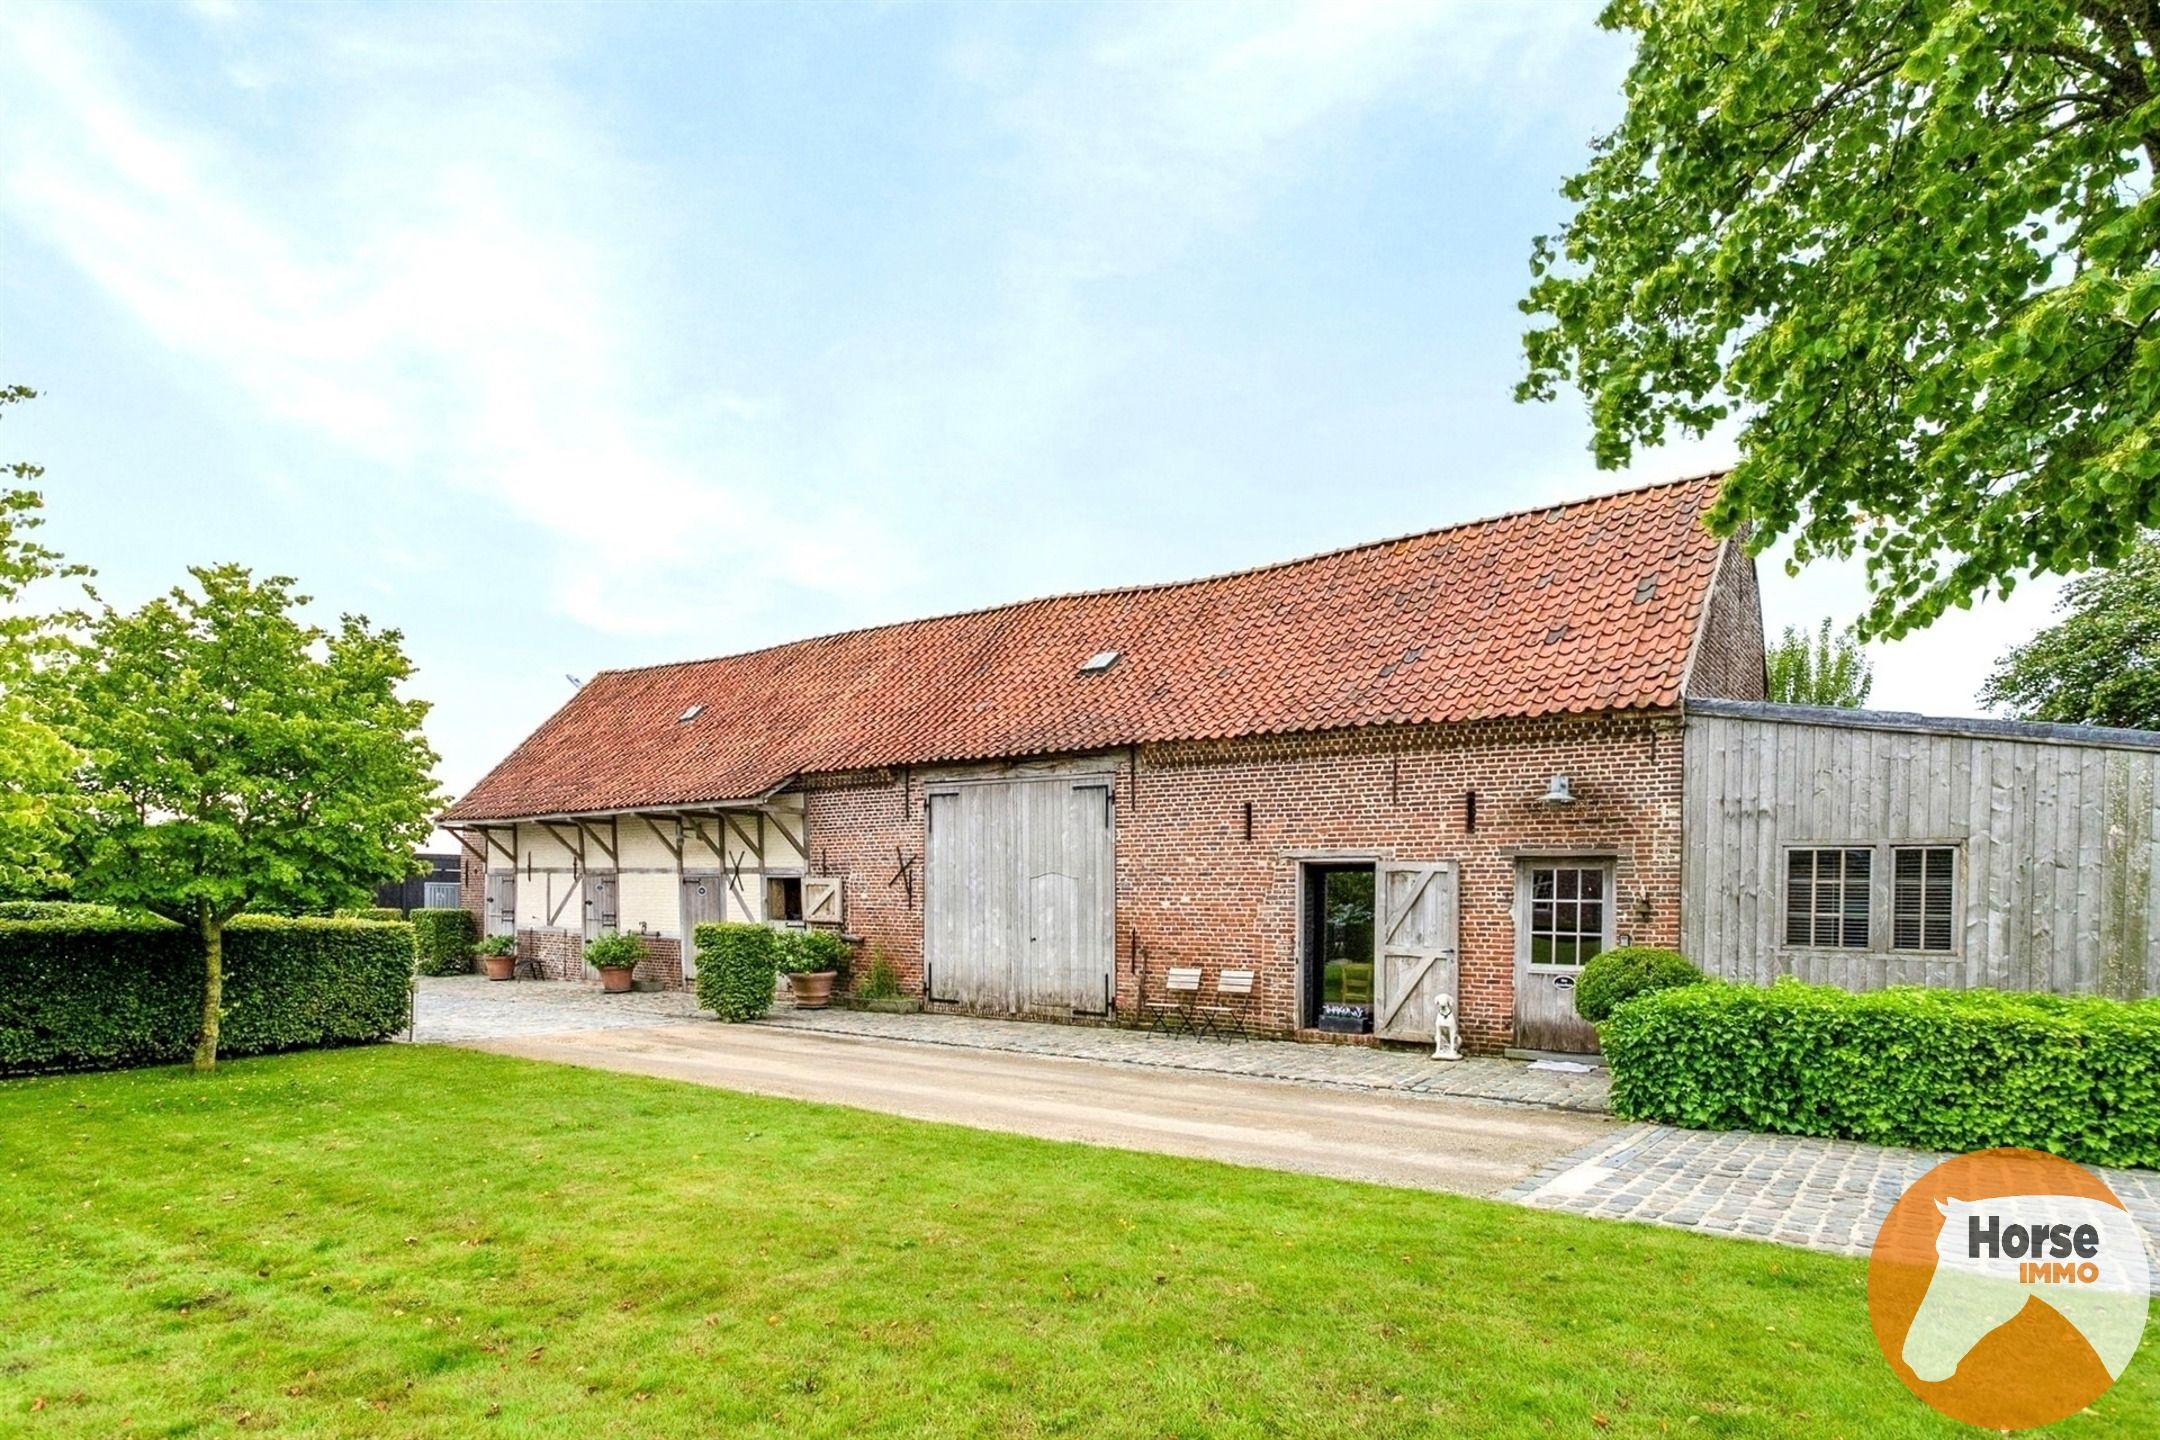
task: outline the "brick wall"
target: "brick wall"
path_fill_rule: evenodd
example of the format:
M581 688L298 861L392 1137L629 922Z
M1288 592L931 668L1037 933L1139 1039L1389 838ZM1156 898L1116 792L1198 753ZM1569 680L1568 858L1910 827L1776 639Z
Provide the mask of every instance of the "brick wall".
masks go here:
M1518 855L1596 851L1616 859L1617 930L1641 943L1676 943L1679 918L1681 740L1677 717L1637 715L1364 730L1247 740L1149 745L1103 758L1117 767L1117 992L1120 1017L1132 1021L1160 996L1162 973L1171 964L1200 964L1210 977L1224 966L1257 970L1256 1017L1266 1029L1290 1031L1297 1020L1300 862L1335 852L1407 861L1456 860L1461 872L1460 993L1466 1042L1478 1049L1499 1049L1513 1039L1514 880ZM904 771L891 776L831 777L813 786L807 799L816 869L844 879L848 929L882 948L912 994L921 991L923 801L920 777ZM1535 804L1552 773L1569 774L1578 802L1566 808ZM1478 793L1477 829L1466 828L1464 794ZM1253 804L1252 839L1244 835L1245 803Z
M469 851L461 850L460 883L460 905L473 917L473 935L483 937L487 934L486 915L486 870L483 862Z
M1766 698L1765 649L1755 559L1746 551L1744 531L1725 543L1715 584L1710 594L1688 673L1687 696L1694 697L1758 700Z
M582 981L588 977L583 960L583 932L548 929L521 929L516 932L517 952L521 967L528 962L537 967L537 973L543 979Z
M633 970L633 983L639 988L680 989L684 986L681 943L676 938L650 934L637 934L644 953Z

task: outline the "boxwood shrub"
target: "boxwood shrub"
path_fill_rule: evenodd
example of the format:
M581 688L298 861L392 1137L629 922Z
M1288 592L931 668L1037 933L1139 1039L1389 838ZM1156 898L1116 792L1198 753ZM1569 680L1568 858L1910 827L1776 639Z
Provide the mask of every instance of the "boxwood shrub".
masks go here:
M202 1011L203 967L199 938L192 931L152 917L113 916L89 920L53 919L0 923L0 1073L185 1062L191 1054ZM221 1056L380 1040L405 1027L409 1011L414 945L409 927L356 921L242 916L225 930Z
M476 928L471 913L461 908L414 909L407 918L414 931L418 973L431 976L465 974L471 971Z
M739 1022L755 1019L769 1012L773 999L781 947L777 932L761 924L731 922L698 925L694 932L697 955L696 995L701 1006L714 1012L724 1021Z
M1619 1004L1638 995L1662 989L1702 983L1705 979L1701 971L1676 950L1647 946L1623 946L1599 953L1583 969L1574 988L1574 1005L1581 1018L1602 1024Z
M2122 1002L2099 998L1901 988L1861 994L1785 980L1768 987L1709 983L1648 994L1617 1008L1599 1034L1612 1073L1612 1107L1622 1116L1703 1129L1734 1129L1843 1138L1950 1152L2018 1145L2097 1165L2160 1166L2160 1000Z

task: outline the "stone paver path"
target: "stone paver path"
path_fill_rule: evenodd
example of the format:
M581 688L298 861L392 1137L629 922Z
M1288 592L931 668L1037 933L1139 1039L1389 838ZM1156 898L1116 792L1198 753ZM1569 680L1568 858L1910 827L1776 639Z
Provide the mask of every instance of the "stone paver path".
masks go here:
M1323 1085L1358 1090L1479 1100L1605 1114L1608 1073L1598 1066L1579 1073L1535 1068L1517 1061L1478 1057L1451 1062L1434 1061L1427 1053L1338 1044L1206 1039L1152 1034L1136 1030L924 1014L899 1015L862 1011L797 1011L781 1008L762 1024L893 1041L951 1046Z
M1629 1219L1855 1255L1867 1254L1885 1216L1905 1188L1948 1155L1845 1141L1732 1132L1703 1132L1636 1124L1560 1160L1500 1194L1502 1200L1600 1218ZM2154 1242L2160 1242L2160 1171L2103 1169L2101 1173Z
M1348 1089L1478 1100L1601 1114L1606 1111L1606 1072L1596 1067L1582 1073L1536 1069L1520 1062L1486 1058L1441 1063L1424 1054L1356 1046L1257 1040L1221 1041L1108 1028L929 1014L900 1015L848 1010L798 1011L781 1004L761 1024L777 1028L871 1039L1322 1085ZM687 992L660 991L607 996L593 986L537 981L498 982L467 976L423 979L417 989L415 1039L448 1043L598 1029L646 1028L711 1020Z

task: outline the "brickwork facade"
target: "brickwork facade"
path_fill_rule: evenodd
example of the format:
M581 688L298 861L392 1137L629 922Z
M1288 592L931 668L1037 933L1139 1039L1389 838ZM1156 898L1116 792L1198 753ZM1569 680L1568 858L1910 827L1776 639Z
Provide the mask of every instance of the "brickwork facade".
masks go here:
M1130 1023L1163 1001L1163 974L1171 965L1200 965L1208 981L1224 967L1257 971L1252 1017L1262 1029L1291 1033L1300 1023L1300 898L1305 864L1329 859L1456 863L1460 868L1460 999L1466 1043L1486 1052L1508 1046L1514 1035L1515 889L1518 864L1542 856L1599 856L1614 862L1617 932L1639 943L1673 944L1679 933L1681 737L1678 715L1637 713L1140 746L1096 757L1116 777L1116 1011ZM915 994L922 988L923 791L920 774L901 773L827 778L807 795L811 845L820 871L844 880L848 929L883 951ZM1537 803L1553 773L1569 775L1576 803L1557 807Z
M1766 663L1758 581L1753 557L1746 552L1744 532L1725 543L1690 660L1685 691L1688 698L1766 699Z

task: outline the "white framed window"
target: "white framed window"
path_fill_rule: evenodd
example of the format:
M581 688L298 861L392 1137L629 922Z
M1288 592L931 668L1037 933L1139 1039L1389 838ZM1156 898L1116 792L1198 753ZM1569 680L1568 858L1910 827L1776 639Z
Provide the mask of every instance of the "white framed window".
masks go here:
M1892 949L1951 954L1957 950L1957 854L1955 846L1893 846L1892 850Z
M1522 872L1527 964L1535 968L1580 966L1611 945L1611 866L1606 863L1529 862Z
M1865 847L1797 848L1787 851L1784 938L1790 948L1869 949L1872 899L1873 851Z

